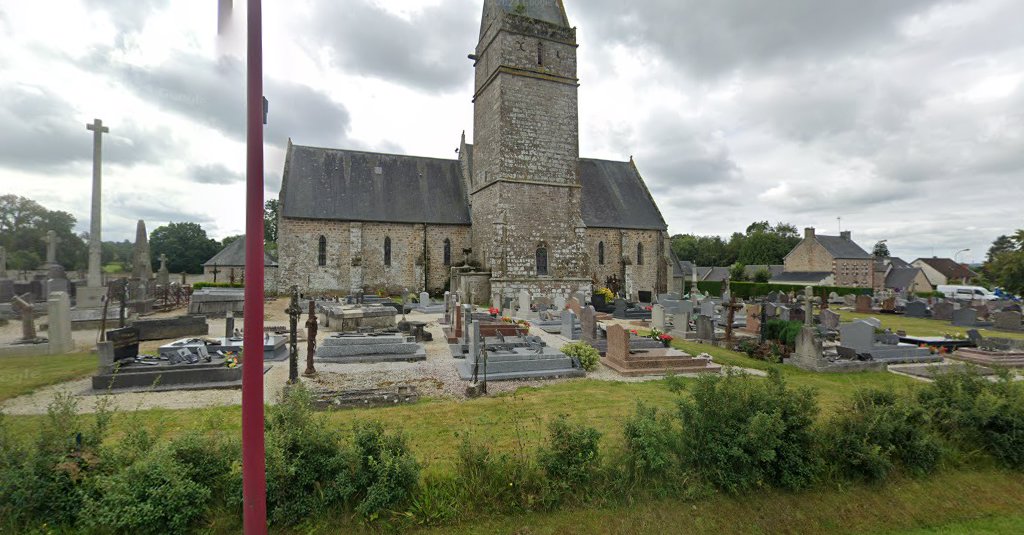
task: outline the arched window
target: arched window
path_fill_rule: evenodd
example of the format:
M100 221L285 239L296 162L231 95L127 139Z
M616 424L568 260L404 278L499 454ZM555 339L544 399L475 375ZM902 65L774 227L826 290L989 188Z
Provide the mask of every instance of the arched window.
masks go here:
M598 245L598 261L599 265L605 265L605 246L602 240Z
M536 258L537 276L544 276L548 274L548 263L547 252L546 247L542 246L537 248L536 253Z
M539 41L538 40L537 51L537 62L538 66L543 65L543 42Z
M390 237L385 237L384 244L384 266L391 266L391 257L392 257L391 253L392 249Z
M327 251L327 242L325 236L320 236L318 246L318 265L322 267L326 265Z
M451 266L451 239L444 239L443 257L445 266Z
M642 243L638 243L637 248L637 265L643 265L644 263L644 254L643 247Z

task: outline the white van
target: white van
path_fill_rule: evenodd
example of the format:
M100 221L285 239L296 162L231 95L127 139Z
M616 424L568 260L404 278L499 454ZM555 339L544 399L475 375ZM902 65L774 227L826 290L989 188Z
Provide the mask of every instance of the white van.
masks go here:
M989 290L979 286L953 285L939 285L936 290L942 293L948 298L965 301L979 300L988 301L998 300L1000 298Z

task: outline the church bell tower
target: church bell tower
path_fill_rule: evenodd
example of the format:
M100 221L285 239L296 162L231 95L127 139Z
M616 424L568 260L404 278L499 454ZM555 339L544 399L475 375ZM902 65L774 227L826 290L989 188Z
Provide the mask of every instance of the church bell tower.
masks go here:
M473 256L491 275L492 295L511 297L526 288L533 296L560 294L567 296L590 290L590 280L586 276L585 228L581 216L581 185L579 176L577 47L575 29L569 26L562 0L484 0L479 44L471 58L475 61L473 162L470 180Z

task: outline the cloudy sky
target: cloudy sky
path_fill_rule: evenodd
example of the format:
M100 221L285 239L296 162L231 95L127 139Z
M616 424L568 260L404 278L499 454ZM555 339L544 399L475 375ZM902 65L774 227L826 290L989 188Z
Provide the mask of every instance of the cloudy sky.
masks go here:
M1024 185L1024 6L1020 0L778 0L564 0L571 23L579 28L580 140L582 156L626 160L633 154L673 233L729 234L756 220L783 221L833 234L841 226L866 248L885 238L893 253L910 259L972 249L960 259L981 261L993 238L1024 226L1020 208ZM24 2L4 0L0 10L0 193L14 193L75 214L83 231L88 227L92 139L84 124L99 117L112 129L104 141L104 240L133 238L136 219L145 219L150 229L170 221L197 221L217 239L244 229L244 34L240 26L217 38L216 0L59 0ZM286 142L453 158L462 130L472 139L472 62L465 57L476 45L482 0L264 0L265 91L272 105L266 135L266 195L277 197ZM235 0L237 20L244 1Z

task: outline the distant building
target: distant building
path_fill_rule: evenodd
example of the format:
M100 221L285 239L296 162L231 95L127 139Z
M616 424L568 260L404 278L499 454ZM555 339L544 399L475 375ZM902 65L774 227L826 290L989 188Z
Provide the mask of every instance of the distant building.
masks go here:
M943 258L933 257L931 258L920 258L911 263L912 265L921 269L931 284L934 286L950 284L970 284L979 277L979 274L971 270L964 265L948 258Z
M841 232L839 236L817 235L814 228L806 228L804 237L784 258L784 273L774 277L771 282L792 284L827 285L881 289L885 280L877 275L874 257L852 240L850 231Z
M244 280L245 272L245 240L244 236L232 242L203 264L205 282L229 283L233 282L238 283ZM274 294L278 292L277 281L278 263L265 253L264 258L264 289L269 294Z

